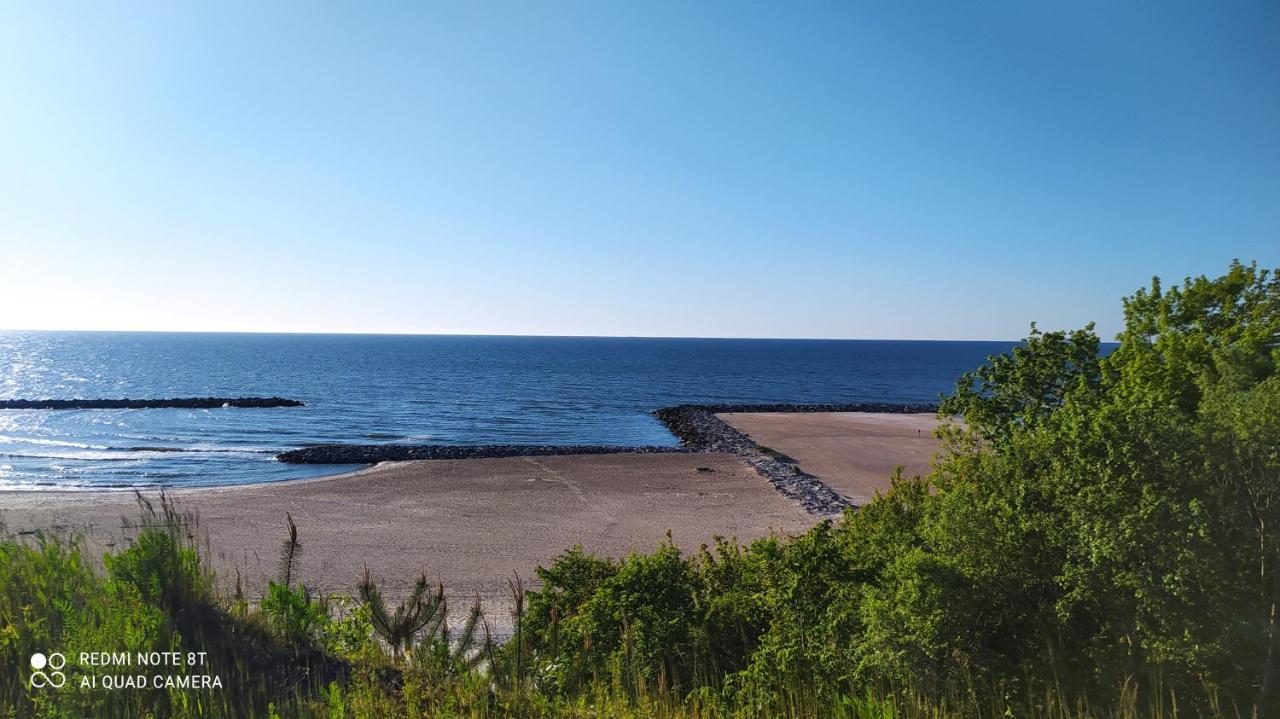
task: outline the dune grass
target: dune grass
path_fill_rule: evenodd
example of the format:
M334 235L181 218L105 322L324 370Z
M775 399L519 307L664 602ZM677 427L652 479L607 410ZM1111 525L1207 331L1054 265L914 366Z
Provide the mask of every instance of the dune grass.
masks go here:
M515 633L502 644L493 639L478 605L459 628L448 626L445 589L420 577L409 595L392 606L367 574L349 596L316 597L300 585L284 582L301 545L292 525L282 550L281 577L254 603L235 592L223 593L202 559L198 519L161 496L153 503L139 496L141 519L127 548L105 556L97 568L77 537L39 535L24 542L11 536L0 541L0 659L9 675L0 686L0 715L55 717L669 717L673 719L749 717L846 717L850 719L984 716L1160 718L1193 714L1142 697L1136 684L1120 688L1115 703L1095 710L1085 699L1066 700L1048 687L1012 698L974 680L926 692L885 682L823 681L798 668L752 662L771 630L823 636L811 626L768 627L759 612L770 598L737 594L762 591L767 572L784 570L792 546L827 541L842 529L826 525L799 539L769 538L746 548L728 540L687 558L667 542L656 552L615 561L590 556L575 547L540 571L544 589L529 593L518 580L512 582ZM81 677L143 670L70 667L68 683L58 690L27 688L24 667L31 653L53 648L73 658L80 651L207 653L202 666L157 670L164 674L207 673L219 675L221 689L81 689Z

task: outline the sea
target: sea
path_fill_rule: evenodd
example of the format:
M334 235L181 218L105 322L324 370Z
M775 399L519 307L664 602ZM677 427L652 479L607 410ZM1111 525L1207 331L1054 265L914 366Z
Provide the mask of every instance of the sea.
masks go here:
M865 402L930 403L952 388L961 373L1014 346L1014 342L292 334L79 332L0 332L0 399L132 398L278 396L304 401L303 407L259 409L0 410L0 489L76 489L211 486L287 480L345 471L352 467L284 464L274 459L280 451L316 443L633 445L676 446L677 440L650 414L653 409L684 403Z

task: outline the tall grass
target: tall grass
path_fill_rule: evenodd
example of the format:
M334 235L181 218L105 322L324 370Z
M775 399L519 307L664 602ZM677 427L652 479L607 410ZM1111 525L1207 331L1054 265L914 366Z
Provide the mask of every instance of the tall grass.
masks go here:
M287 518L279 578L256 605L222 590L204 558L208 549L195 515L180 510L163 494L155 503L139 496L139 517L125 524L133 530L126 548L106 555L97 570L79 538L41 534L25 539L0 537L0 717L81 717L531 717L733 719L744 717L821 717L879 719L1021 716L1051 719L1161 719L1191 715L1172 700L1141 696L1138 683L1120 690L1121 701L1101 708L1048 690L1014 697L975 682L949 685L934 691L847 681L836 688L789 671L750 677L741 662L759 641L747 635L757 630L704 611L694 623L693 639L653 625L678 609L678 590L662 602L663 582L678 586L693 572L746 571L727 564L746 555L735 544L721 543L719 557L683 558L671 546L615 564L570 551L544 571L545 588L531 594L518 577L511 581L514 633L506 643L495 643L478 603L460 627L449 627L445 589L420 578L410 595L392 609L368 573L355 589L356 597L318 597L294 580L293 561L302 547L295 525ZM63 689L31 689L27 684L28 657L36 651L75 655L82 651L206 651L208 668L182 667L172 672L218 674L222 689L107 690L79 687L78 679L93 672L73 668ZM653 594L626 598L612 607L582 607L616 600L598 593L584 599L555 595L561 589L576 590L555 573L571 573L587 584L620 577ZM583 633L582 615L619 609L613 635L602 620ZM702 648L677 657L678 646L654 644L655 635ZM1240 716L1235 707L1214 706L1213 716ZM560 614L580 600L574 615Z

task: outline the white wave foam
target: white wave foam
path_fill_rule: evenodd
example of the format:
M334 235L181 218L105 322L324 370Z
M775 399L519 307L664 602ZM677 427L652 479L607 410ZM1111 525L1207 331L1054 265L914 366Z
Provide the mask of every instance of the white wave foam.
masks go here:
M193 452L228 453L261 454L267 453L272 454L276 454L284 450L278 448L263 446L228 446L204 444L198 444L186 448L182 451Z
M77 461L134 461L150 459L166 459L181 455L195 455L210 454L208 450L192 450L178 448L170 450L151 449L131 450L127 449L96 451L42 452L26 452L18 451L0 452L0 457L29 459L70 460ZM241 454L247 456L260 453L250 452L238 452L231 450L224 450L225 454Z
M82 451L80 452L47 452L43 453L25 452L2 452L0 456L13 458L85 461L135 461L145 459L157 459L167 456L172 453L155 452L99 451Z
M4 435L0 435L0 443L21 444L26 444L44 446L66 447L82 449L105 450L110 448L106 446L84 443L41 438L17 437Z

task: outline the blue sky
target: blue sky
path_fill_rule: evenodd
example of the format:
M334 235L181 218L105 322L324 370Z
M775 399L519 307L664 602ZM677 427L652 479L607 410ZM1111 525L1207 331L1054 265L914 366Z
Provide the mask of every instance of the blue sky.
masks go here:
M699 336L1002 339L1021 337L1033 319L1046 329L1096 322L1107 336L1120 326L1119 298L1151 278L1221 272L1233 257L1280 266L1280 6L1275 3L784 3L584 2L139 5L48 3L0 5L0 328L413 332Z

